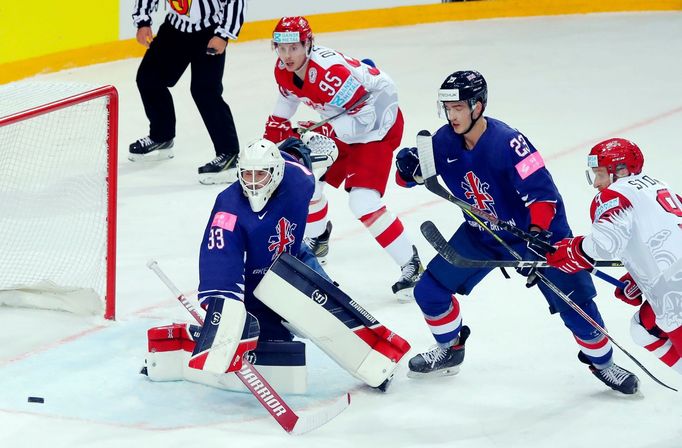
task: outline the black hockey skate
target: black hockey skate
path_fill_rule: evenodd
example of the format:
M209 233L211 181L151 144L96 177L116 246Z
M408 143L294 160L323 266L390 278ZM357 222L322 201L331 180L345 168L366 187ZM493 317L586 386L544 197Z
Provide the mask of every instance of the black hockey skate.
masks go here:
M213 160L198 168L199 182L206 185L229 183L234 183L237 179L236 165L237 159L237 153L232 154L221 154L216 156Z
M413 256L406 264L401 267L401 276L397 282L391 287L399 302L411 302L414 298L413 290L415 285L421 276L424 270L419 257L416 247L412 245L413 252Z
M329 250L329 241L331 232L333 227L331 221L328 221L325 230L322 234L317 237L310 237L304 239L305 244L309 247L318 260L321 265L325 265L327 261L326 258L328 254Z
M638 390L639 384L639 380L637 376L614 363L610 366L601 370L597 369L581 351L578 355L579 360L583 363L588 365L591 372L601 381L612 389L627 395L635 394Z
M129 146L129 152L128 159L131 161L155 161L168 159L175 157L172 148L174 144L173 139L161 142L156 142L148 136L137 140Z
M461 328L458 340L453 346L446 348L436 345L428 351L417 355L410 359L408 363L409 370L407 376L411 378L424 378L430 376L447 376L457 374L464 359L465 351L465 343L470 335L470 328L465 325Z

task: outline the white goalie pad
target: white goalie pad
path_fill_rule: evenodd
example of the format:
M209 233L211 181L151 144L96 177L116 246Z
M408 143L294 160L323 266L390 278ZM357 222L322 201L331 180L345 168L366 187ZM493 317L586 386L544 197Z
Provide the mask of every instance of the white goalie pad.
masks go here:
M377 387L390 377L397 366L397 362L404 353L397 354L393 360L385 354L394 350L382 352L374 348L387 342L380 340L371 328L385 328L374 320L365 310L358 306L375 325L370 328L362 323L332 297L315 286L316 278L313 283L307 278L300 277L290 266L282 262L281 256L266 274L254 291L256 297L287 321L287 325L300 335L312 341L344 369L354 376L372 387ZM321 283L326 281L318 276Z
M218 374L188 367L188 363L200 333L200 327L188 324L174 323L174 324L148 329L148 350L143 371L151 381L158 382L185 380L224 390L247 392L246 388L236 375L229 373ZM307 390L307 372L305 358L305 345L301 342L261 342L256 350L249 352L245 356L259 371L272 386L281 393L304 394Z
M241 355L238 349L243 353L245 347L241 347L247 315L243 302L237 300L214 298L207 309L205 322L189 362L190 368L221 374L230 371L238 370L241 366ZM253 340L253 349L257 340L257 334Z

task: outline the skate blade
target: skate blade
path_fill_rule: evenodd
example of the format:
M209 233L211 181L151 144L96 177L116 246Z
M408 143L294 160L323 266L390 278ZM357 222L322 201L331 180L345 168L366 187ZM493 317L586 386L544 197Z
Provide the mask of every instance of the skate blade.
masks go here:
M174 153L172 148L156 150L146 154L138 154L128 153L128 160L134 162L152 162L165 160L170 159L174 157Z
M207 173L199 174L199 183L204 185L227 184L231 184L237 181L238 177L236 168L230 168L230 169L216 173Z
M400 303L411 303L415 301L414 294L414 287L410 288L408 288L400 290L395 293L396 300Z
M459 373L460 369L460 365L434 371L425 373L409 371L407 373L407 378L418 379L423 379L440 377L447 376L453 376Z

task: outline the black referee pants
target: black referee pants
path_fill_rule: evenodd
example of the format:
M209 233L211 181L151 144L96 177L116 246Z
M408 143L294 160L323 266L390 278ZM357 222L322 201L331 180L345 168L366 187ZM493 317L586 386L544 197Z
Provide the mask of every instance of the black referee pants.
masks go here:
M212 30L189 33L179 31L165 21L145 54L138 69L136 80L146 114L150 123L150 138L158 142L166 141L176 136L176 117L172 98L169 88L175 85L189 65L191 68L191 95L198 109L215 148L216 155L239 153L239 143L231 110L222 97L223 87L222 82L226 55L206 55L206 49L209 41L214 35Z

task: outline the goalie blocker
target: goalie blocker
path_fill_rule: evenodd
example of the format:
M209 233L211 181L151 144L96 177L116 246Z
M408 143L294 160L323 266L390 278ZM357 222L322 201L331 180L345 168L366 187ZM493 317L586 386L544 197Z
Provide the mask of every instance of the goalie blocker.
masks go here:
M385 388L392 377L399 361L410 349L409 343L399 336L385 327L368 312L338 288L291 255L284 253L274 262L253 293L257 298L287 321L286 325L299 336L309 339L319 347L337 363L351 374L372 387Z

